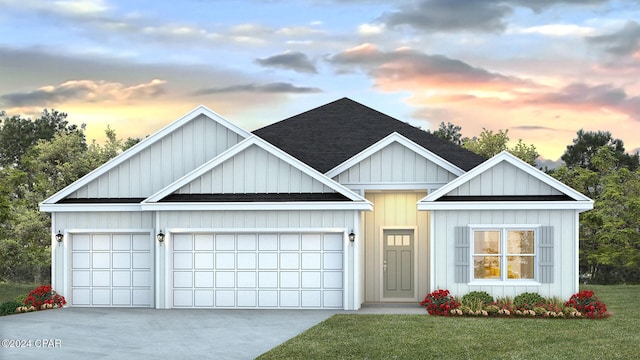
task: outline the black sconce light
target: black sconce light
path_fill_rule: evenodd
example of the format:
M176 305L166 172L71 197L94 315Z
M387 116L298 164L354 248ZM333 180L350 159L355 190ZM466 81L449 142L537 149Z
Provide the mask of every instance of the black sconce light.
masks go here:
M356 235L355 234L352 230L348 235L349 241L353 243L355 240Z
M63 241L64 235L59 231L55 236L57 242L59 243Z
M161 230L156 236L158 242L162 243L162 241L163 243L165 239L165 235Z

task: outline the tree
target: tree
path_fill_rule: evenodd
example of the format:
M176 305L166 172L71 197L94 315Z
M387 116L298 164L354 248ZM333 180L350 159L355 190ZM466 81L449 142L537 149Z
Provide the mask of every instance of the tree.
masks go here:
M539 155L534 145L527 145L520 138L516 145L513 148L509 149L508 144L509 141L508 130L500 130L496 133L485 128L483 130L479 136L470 139L466 138L462 146L467 149L488 158L492 157L501 152L506 150L522 160L533 166L536 166L536 160Z
M597 167L592 164L592 160L596 153L602 146L606 146L611 149L613 164L616 168L622 167L626 167L633 171L640 166L640 158L638 153L631 155L625 152L624 144L622 140L612 138L612 134L608 131L586 132L582 129L577 132L577 137L573 140L573 144L568 146L561 158L570 169L576 166L593 170Z
M123 141L118 139L114 130L107 128L107 143L102 146L94 142L87 146L83 130L69 131L65 125L56 130L51 138L38 140L24 151L18 163L7 165L0 174L0 216L2 216L3 192L9 200L8 215L1 224L0 241L0 280L27 281L40 282L43 277L49 276L50 262L50 216L39 211L39 203L56 192L65 187L118 154L122 151Z
M464 140L461 133L462 128L449 122L448 121L446 125L444 122L440 122L439 129L430 133L442 139L453 143L459 146L462 146Z
M640 169L631 170L626 166L619 167L615 165L616 151L606 144L594 151L589 161L589 168L574 165L573 169L563 165L551 174L561 181L595 200L594 209L580 215L580 274L591 282L607 284L624 283L640 283L640 215Z
M77 131L77 127L68 123L67 119L67 114L53 110L49 111L45 109L39 118L32 120L29 118L24 118L17 115L8 117L4 111L0 111L0 166L3 167L19 165L21 159L28 149L32 146L39 140L43 139L47 140L52 138L58 132L66 132L68 133Z

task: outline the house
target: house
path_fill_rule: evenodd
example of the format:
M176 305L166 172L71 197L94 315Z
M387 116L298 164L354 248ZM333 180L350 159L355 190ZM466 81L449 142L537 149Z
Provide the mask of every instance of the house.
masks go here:
M352 100L344 98L248 133L202 105L39 204L42 210L52 215L52 285L73 306L179 308L321 308L358 309L364 302L416 302L432 290L446 288L458 296L474 290L485 290L495 296L513 296L526 291L566 298L578 290L578 237L579 213L593 208L592 200L505 152L488 160Z

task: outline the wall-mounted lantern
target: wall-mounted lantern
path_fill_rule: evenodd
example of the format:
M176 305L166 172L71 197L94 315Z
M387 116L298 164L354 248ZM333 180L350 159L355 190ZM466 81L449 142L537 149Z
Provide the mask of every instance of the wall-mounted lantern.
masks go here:
M156 236L157 241L161 243L164 242L165 238L165 235L161 230Z
M348 238L351 243L353 243L355 240L356 235L355 234L352 230L348 235Z
M55 236L57 242L60 243L63 241L64 235L59 231Z

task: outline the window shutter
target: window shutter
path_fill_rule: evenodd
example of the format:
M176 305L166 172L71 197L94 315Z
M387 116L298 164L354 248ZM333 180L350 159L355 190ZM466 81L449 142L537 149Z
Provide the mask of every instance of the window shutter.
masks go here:
M539 250L538 258L539 270L539 281L542 283L553 283L554 264L553 262L554 256L554 250L553 227L549 226L540 227L538 250Z
M465 226L455 227L455 281L458 283L467 283L469 282L471 254L470 253L469 228Z

